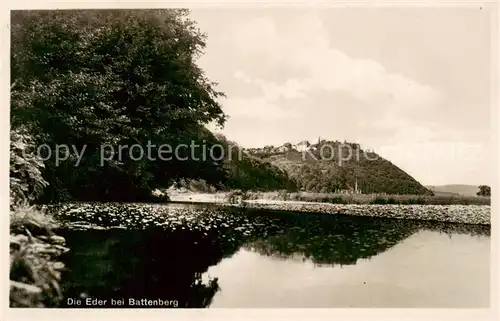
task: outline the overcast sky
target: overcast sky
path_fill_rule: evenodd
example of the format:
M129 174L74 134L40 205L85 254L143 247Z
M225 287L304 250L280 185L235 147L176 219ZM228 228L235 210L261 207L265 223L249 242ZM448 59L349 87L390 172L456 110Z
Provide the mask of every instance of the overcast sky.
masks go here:
M192 9L192 17L208 36L206 52L199 62L210 79L219 83L219 89L226 93L227 99L221 100L225 111L230 117L222 132L230 139L245 147L260 147L304 140L316 141L319 137L330 140L357 142L364 148L372 148L424 184L491 184L493 151L488 151L490 142L490 11L478 8L343 8L297 9L271 8L249 9Z

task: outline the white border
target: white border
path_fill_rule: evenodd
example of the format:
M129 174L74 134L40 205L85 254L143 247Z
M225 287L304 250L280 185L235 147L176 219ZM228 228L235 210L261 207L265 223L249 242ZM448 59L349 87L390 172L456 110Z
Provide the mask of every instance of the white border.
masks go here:
M207 7L215 8L219 7L292 6L350 7L385 6L484 6L492 7L492 47L491 75L492 155L495 177L499 178L498 164L500 164L499 149L500 136L499 115L499 80L498 19L500 8L498 1L322 1L265 1L261 0L247 1L185 1L181 2L153 1L144 2L134 1L115 1L111 2L95 1L34 1L13 1L8 5L2 3L1 21L2 25L0 41L3 57L0 61L1 79L1 94L2 104L0 120L2 135L0 140L2 153L1 164L3 169L1 180L1 198L5 220L1 220L4 256L0 264L4 277L0 278L1 289L0 302L2 306L1 320L56 320L80 319L100 320L116 318L149 320L153 318L164 320L172 319L189 320L198 317L211 320L236 319L272 319L295 320L301 319L348 320L368 319L383 320L429 319L436 320L500 320L499 305L500 300L499 289L499 235L498 231L499 217L499 193L500 185L496 179L492 185L493 194L492 201L492 232L491 281L491 309L323 309L201 309L179 310L143 310L131 309L115 310L15 309L8 309L9 284L6 278L9 267L9 258L7 250L9 241L8 206L8 192L9 140L10 40L9 22L10 18L10 10L23 9L63 9L86 8L151 8L184 7L194 8Z

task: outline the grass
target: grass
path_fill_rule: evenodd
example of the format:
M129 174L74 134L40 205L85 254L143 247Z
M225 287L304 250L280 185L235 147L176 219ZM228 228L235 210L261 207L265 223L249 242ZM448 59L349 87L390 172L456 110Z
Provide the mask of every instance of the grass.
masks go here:
M29 230L30 228L42 232L47 231L51 231L56 225L56 223L52 216L32 205L23 204L25 205L16 206L15 209L10 211L10 225L11 231L20 231L26 228Z
M372 194L345 194L323 193L301 192L288 192L284 191L268 192L260 192L250 191L245 193L245 200L255 200L257 199L268 200L317 202L339 204L393 204L410 205L410 204L421 205L491 205L491 198L478 196L474 197L469 196L439 195L434 196L412 195L394 195Z

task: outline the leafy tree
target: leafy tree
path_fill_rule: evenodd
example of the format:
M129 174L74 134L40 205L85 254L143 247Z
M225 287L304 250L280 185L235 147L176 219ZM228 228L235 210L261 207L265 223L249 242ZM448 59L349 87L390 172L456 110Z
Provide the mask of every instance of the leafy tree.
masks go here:
M491 190L490 186L482 185L478 186L479 190L477 193L478 196L491 196Z
M113 146L138 144L145 149L148 143L156 145L167 144L174 147L192 141L212 146L219 141L203 127L211 121L223 126L226 117L216 99L224 94L215 89L216 83L210 81L195 63L205 45L205 36L189 18L187 10L170 9L166 10L109 10L13 11L11 17L12 34L11 59L12 65L11 122L14 129L24 125L30 130L37 145L46 144L52 147L63 144L72 145L79 151L86 148L79 166L75 168L76 158L73 152L66 160L57 165L55 157L48 158L43 175L50 184L45 190L43 200L49 201L67 198L86 200L140 200L148 197L152 189L165 186L180 177L203 178L209 183L217 184L224 180L225 172L221 162L191 158L187 161L175 160L151 160L146 157L135 161L128 152L122 154L122 159L110 161L101 166L100 150L103 145L109 144Z

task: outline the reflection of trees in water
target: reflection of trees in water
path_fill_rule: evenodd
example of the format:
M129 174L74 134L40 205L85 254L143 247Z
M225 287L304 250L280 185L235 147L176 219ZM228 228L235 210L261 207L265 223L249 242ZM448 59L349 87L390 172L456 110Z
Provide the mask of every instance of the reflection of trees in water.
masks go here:
M70 271L63 276L63 291L67 297L79 297L82 292L89 296L110 300L124 298L126 304L128 298L147 299L177 300L180 307L199 308L208 307L219 286L216 278L204 283L201 275L212 265L217 264L222 257L222 253L213 238L209 235L191 234L185 231L176 233L128 231L118 231L84 231L64 233L72 249L65 258L65 262Z

